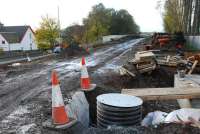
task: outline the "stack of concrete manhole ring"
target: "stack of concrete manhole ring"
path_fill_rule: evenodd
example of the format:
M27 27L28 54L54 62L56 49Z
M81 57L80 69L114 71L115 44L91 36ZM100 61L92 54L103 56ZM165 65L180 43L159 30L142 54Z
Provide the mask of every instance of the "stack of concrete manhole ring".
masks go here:
M97 127L100 128L106 128L114 126L121 126L126 127L140 125L140 123L142 119L142 103L143 103L142 99L138 98L138 97L126 95L115 93L110 93L108 94L104 94L97 96Z

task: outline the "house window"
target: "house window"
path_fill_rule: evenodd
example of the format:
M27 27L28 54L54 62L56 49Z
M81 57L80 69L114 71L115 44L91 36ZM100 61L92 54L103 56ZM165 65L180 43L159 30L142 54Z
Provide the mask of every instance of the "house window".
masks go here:
M5 44L5 41L3 39L2 44Z

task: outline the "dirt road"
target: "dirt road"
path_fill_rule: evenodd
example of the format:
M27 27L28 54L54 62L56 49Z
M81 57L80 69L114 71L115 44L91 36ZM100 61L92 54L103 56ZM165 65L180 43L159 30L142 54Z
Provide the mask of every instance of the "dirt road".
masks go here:
M4 78L0 85L0 133L37 133L41 133L41 123L47 118L46 115L51 115L51 93L50 74L53 69L57 70L61 84L61 89L63 93L65 104L75 91L79 90L80 85L79 81L80 77L80 58L74 58L70 60L60 61L52 60L41 63L35 64L29 67L28 71L23 72L23 70L19 70L22 72L15 71L4 77ZM97 84L103 84L103 78L102 76L111 74L116 72L117 68L121 66L128 59L130 55L128 53L133 46L143 39L135 39L124 43L118 44L114 46L109 46L99 49L92 54L86 57L86 63L93 82Z

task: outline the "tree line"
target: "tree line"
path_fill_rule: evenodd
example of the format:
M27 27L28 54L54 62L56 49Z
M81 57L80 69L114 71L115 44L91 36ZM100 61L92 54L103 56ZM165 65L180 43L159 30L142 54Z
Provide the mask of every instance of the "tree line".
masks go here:
M133 18L128 11L123 9L121 10L116 10L112 8L107 8L101 3L92 7L92 9L89 13L87 17L83 19L82 25L76 24L74 24L64 29L60 30L57 22L56 19L51 18L47 16L46 17L42 17L42 20L40 24L40 28L36 30L36 39L38 43L39 47L39 48L44 49L52 48L57 40L56 40L59 36L62 37L63 42L69 45L76 44L81 44L92 43L97 41L101 39L102 36L110 35L131 34L135 34L139 32L140 31L139 27L135 22Z
M165 31L171 33L181 31L186 34L195 35L200 34L200 0L166 0L164 6L164 11L163 18Z

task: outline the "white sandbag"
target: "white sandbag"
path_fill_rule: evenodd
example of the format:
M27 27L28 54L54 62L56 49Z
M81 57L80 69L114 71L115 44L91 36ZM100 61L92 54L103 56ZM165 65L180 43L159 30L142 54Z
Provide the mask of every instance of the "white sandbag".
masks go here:
M148 113L148 115L143 119L141 125L143 126L147 126L145 127L152 125L157 125L163 123L164 123L165 119L168 114L169 113L159 111L155 111L155 112Z
M72 99L70 103L66 106L66 110L68 111L68 116L76 119L80 122L86 127L90 126L89 125L89 105L83 92L76 92L72 97Z
M168 115L165 119L165 123L179 123L183 122L186 123L191 121L187 118L189 117L192 117L194 120L199 121L200 117L200 109L187 108L183 108L183 109L176 110L168 114Z

